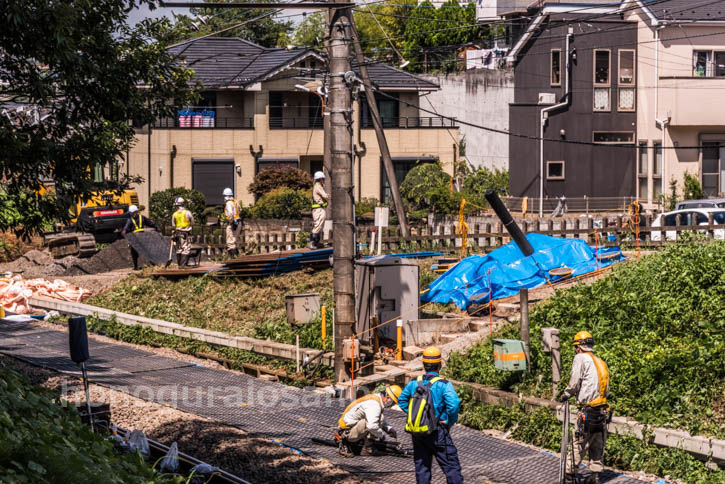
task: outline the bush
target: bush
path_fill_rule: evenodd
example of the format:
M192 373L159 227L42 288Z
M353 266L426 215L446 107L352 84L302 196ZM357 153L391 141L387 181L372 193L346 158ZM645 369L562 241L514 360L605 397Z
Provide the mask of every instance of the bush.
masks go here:
M273 190L261 197L252 209L253 218L260 219L298 219L302 218L302 213L311 210L311 198L302 191L284 187Z
M414 210L426 209L435 210L436 206L432 200L434 197L439 204L441 200L440 194L446 191L450 192L450 187L451 177L443 171L441 164L439 162L420 164L409 171L400 187L401 196L408 206Z
M467 175L464 180L463 189L464 197L474 203L481 206L488 206L485 196L487 190L492 189L501 192L508 192L509 175L508 171L496 169L492 171L485 168L480 168Z
M258 198L262 197L266 194L278 188L284 187L296 190L304 190L312 188L313 180L310 174L300 169L289 167L283 168L271 168L260 171L249 186L247 190Z
M175 210L174 201L177 197L183 197L186 201L186 208L190 210L194 216L196 223L203 223L205 220L206 200L204 195L200 192L196 190L183 187L175 187L160 191L152 194L150 200L150 218L160 225L167 225L171 223L171 217Z
M369 197L362 198L355 203L355 213L356 217L368 216L372 217L374 214L375 208L379 206L379 201L375 198Z
M697 177L693 175L691 175L686 171L684 175L683 187L684 193L684 200L695 200L704 198L704 193L702 189L701 185Z

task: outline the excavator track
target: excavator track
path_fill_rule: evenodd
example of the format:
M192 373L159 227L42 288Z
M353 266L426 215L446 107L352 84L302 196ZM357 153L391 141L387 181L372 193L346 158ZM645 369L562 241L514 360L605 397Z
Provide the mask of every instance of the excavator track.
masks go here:
M49 249L54 258L61 258L70 255L74 255L81 258L93 256L97 251L95 237L91 234L76 232L46 234L44 237L44 243Z

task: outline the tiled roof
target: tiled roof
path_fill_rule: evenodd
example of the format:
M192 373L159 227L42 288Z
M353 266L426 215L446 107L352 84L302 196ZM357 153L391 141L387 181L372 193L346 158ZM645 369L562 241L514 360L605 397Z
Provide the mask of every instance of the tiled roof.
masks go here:
M195 79L207 87L236 86L243 86L257 82L296 62L310 56L322 57L325 55L310 48L279 49L265 48L242 39L229 37L210 37L188 42L169 48L170 52L178 55L180 60L195 71ZM437 90L439 86L416 76L387 65L378 63L370 63L368 69L372 82L382 89L404 89Z
M712 0L646 0L642 3L648 7L658 20L683 21L725 21L725 2L715 2Z

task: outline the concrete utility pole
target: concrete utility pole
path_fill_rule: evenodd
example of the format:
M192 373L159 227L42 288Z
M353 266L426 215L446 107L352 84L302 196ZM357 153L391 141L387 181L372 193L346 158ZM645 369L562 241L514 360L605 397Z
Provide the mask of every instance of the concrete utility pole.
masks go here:
M335 374L338 382L349 380L343 360L343 341L352 337L355 320L354 267L354 211L352 166L354 154L352 153L353 117L350 85L353 81L348 73L351 71L350 58L350 40L347 35L351 21L351 12L349 8L330 9L330 21L328 46L329 58L329 80L328 108L330 123L331 166L332 189L331 197L333 224L333 286L334 290L335 316ZM331 4L342 3L336 0Z

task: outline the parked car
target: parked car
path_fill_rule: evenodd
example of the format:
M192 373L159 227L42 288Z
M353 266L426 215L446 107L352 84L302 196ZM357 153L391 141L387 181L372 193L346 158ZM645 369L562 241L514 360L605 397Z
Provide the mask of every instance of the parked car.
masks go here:
M679 210L699 208L721 208L725 209L725 199L711 199L689 200L678 202L675 207L675 210Z
M721 225L725 226L725 209L717 208L698 208L694 209L677 210L660 214L655 218L651 225L653 228L660 227L673 227L677 226L677 218L679 215L679 226L685 226L696 225L700 226L709 224L709 218L712 213L713 225ZM718 228L713 230L713 237L716 239L725 239L725 228ZM677 236L676 230L666 230L665 233L666 240L676 240ZM652 231L650 237L652 241L662 241L662 232L658 231Z

